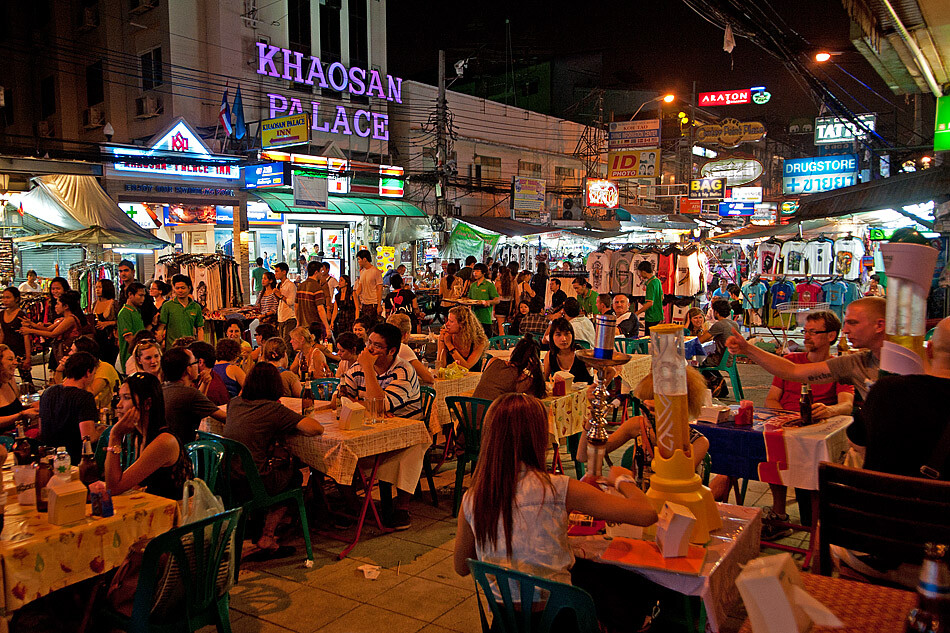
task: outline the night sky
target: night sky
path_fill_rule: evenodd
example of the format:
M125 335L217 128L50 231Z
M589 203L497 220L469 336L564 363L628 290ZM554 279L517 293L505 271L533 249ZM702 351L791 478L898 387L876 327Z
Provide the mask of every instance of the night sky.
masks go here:
M405 78L437 83L437 50L446 49L449 78L453 61L473 55L488 63L496 62L504 70L506 18L511 20L511 44L516 65L549 59L557 54L600 50L604 51L604 73L600 82L604 88L671 91L688 101L695 80L698 92L766 86L773 96L770 104L715 108L716 113L748 119L751 111L786 118L815 116L818 110L812 99L780 63L747 40L738 38L732 56L722 50L723 30L706 21L679 0L640 1L598 0L591 2L520 2L489 0L474 2L439 2L431 0L401 0L388 2L388 72ZM771 3L787 24L817 49L846 52L835 61L905 110L913 109L892 93L849 42L849 19L839 0L781 0ZM862 103L858 104L832 84L828 84L854 112L894 110L888 105L833 67L827 67L828 74Z

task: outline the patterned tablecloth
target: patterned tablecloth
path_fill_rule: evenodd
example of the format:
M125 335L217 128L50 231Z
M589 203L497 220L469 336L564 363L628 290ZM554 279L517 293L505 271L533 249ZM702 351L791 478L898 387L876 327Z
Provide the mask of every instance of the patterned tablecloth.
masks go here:
M810 629L811 633L833 632L838 633L901 633L905 631L906 618L908 611L916 606L917 600L916 593L870 584L804 573L801 576L803 585L806 591L830 610L845 624L844 628L832 628L817 626ZM741 628L739 633L752 633L752 627L747 619Z
M650 355L638 354L633 354L628 362L620 367L620 373L623 383L623 391L626 392L631 390L638 385L641 380L650 374L652 358Z
M587 389L577 389L563 396L553 396L543 399L542 402L549 412L550 433L557 441L583 431L584 422L588 417L589 406L587 396Z
M314 416L324 427L324 434L310 437L295 435L288 437L287 444L294 454L307 464L326 474L342 485L352 484L358 459L407 448L419 444L430 444L432 440L430 433L423 421L403 418L389 418L379 424L365 425L359 429L347 431L339 428L339 423L330 411L317 411Z
M0 630L6 630L6 618L25 604L59 589L96 576L116 567L124 560L131 545L140 538L151 538L176 527L179 506L175 501L134 490L113 498L115 515L109 518L91 517L91 506L86 506L87 518L74 524L59 526L48 523L46 513L38 513L33 506L22 506L17 503L15 493L10 492L5 510L5 523L0 541L0 618ZM4 473L4 480L12 476Z
M761 509L718 503L723 524L722 528L712 533L705 560L700 576L685 575L673 572L644 569L602 559L602 555L610 543L605 536L570 537L570 543L575 556L629 569L659 585L685 595L701 597L707 612L709 626L712 631L718 631L725 620L728 607L740 598L735 581L741 570L740 566L759 555L761 524Z
M435 379L433 386L436 393L436 400L432 409L432 415L428 423L429 432L433 435L441 431L442 427L454 422L451 418L445 401L446 397L459 396L464 393L473 391L481 377L481 372L470 372L460 378L452 379Z
M848 447L846 428L853 422L850 416L838 416L805 427L771 428L768 424L769 419L778 416L788 416L790 412L757 407L754 412L754 426L737 426L733 423L711 424L697 423L693 426L709 439L713 472L770 483L811 490L818 490L818 464L823 461L841 464Z

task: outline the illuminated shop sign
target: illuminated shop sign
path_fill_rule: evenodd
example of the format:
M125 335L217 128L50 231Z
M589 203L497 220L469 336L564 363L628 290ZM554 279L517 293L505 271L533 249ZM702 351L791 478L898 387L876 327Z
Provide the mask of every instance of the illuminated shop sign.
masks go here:
M284 186L285 182L284 167L284 163L265 163L267 164L252 165L245 167L245 187L248 189L254 189Z
M749 216L753 215L755 211L755 204L750 202L721 202L718 207L719 215L722 217Z
M854 185L857 181L859 166L857 155L838 155L834 156L784 160L783 169L783 192L787 194L803 194L823 192Z
M701 179L694 179L690 181L689 192L688 197L694 199L722 199L724 195L726 180L725 178L705 178Z
M347 194L364 194L392 198L400 198L404 197L405 175L402 167L369 163L328 157L273 151L261 151L260 160L288 163L290 171L296 174L328 178L328 193L332 195ZM284 186L291 186L290 180L284 179Z
M401 104L402 79L389 75L381 76L378 71L354 67L348 68L340 62L333 62L325 67L319 58L268 44L257 42L258 62L257 74L360 96L372 97ZM349 111L342 105L321 107L320 101L310 101L307 106L298 97L286 97L277 93L267 93L270 119L283 115L311 114L311 129L315 131L349 136L370 137L380 140L389 140L388 115L361 109Z
M115 147L107 148L115 158L113 165L114 170L165 175L238 180L240 176L240 168L237 163L225 163L213 161L203 162L197 161L192 164L178 164L155 161L157 151L161 157L165 152L178 153L190 159L206 156L210 158L212 154L202 140L182 119L147 150L124 147Z
M261 122L261 141L263 149L275 148L308 143L310 139L310 126L307 114L298 114L290 116L268 119Z
M712 92L699 93L698 98L698 106L715 106L745 104L754 103L760 105L770 102L771 94L767 91L765 86L759 86L748 89L742 89Z
M616 185L608 180L594 179L587 180L586 197L586 206L589 207L613 209L619 207L619 191Z
M755 159L737 158L727 158L705 163L700 170L703 178L725 178L728 187L746 184L758 179L763 174L763 165Z
M815 119L814 140L815 145L841 143L866 138L868 133L853 122L834 117L820 117ZM856 117L863 127L872 132L876 129L876 114L861 114Z

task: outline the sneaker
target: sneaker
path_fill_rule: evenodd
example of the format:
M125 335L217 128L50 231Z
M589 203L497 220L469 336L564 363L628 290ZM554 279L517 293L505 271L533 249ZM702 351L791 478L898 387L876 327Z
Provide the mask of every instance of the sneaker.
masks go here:
M786 514L777 514L770 508L764 508L765 513L761 533L761 540L766 541L773 541L791 535L793 530L785 525L781 524L789 522L789 516Z
M408 510L398 509L394 509L391 517L388 523L388 527L398 531L409 529L411 526L411 517Z

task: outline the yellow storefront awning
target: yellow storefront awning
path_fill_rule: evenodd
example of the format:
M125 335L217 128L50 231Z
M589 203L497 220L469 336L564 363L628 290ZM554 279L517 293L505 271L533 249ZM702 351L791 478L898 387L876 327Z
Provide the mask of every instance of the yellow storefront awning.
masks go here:
M250 193L266 204L276 213L301 213L325 215L355 215L397 217L426 217L425 213L417 207L403 200L379 198L367 198L328 196L328 209L322 210L294 206L293 194L282 192L256 191Z

